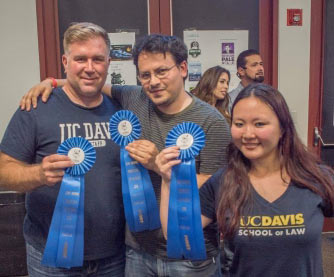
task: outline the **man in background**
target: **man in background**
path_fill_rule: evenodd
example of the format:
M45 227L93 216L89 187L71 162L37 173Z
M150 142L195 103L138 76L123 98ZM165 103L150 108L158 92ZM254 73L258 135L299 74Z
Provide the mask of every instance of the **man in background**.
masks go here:
M237 76L239 77L240 81L239 85L233 90L229 92L230 100L230 107L232 107L234 101L242 89L252 83L256 82L260 83L264 81L264 71L263 62L261 57L258 51L253 49L249 49L240 53L237 59Z

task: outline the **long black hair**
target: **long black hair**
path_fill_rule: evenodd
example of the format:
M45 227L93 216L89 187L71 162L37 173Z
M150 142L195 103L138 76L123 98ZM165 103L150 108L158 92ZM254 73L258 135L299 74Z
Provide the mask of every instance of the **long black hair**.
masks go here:
M298 186L308 189L321 196L332 211L334 206L334 199L333 170L326 166L312 153L303 144L297 134L288 106L282 95L279 91L268 85L255 83L250 85L242 90L237 97L232 107L231 116L233 126L233 110L240 100L250 97L255 97L270 107L276 115L279 121L282 135L278 144L278 149L281 172L284 169L293 182ZM228 165L227 170L222 179L222 187L217 212L217 219L222 233L224 237L230 237L235 233L240 223L240 219L245 208L250 205L251 197L251 184L248 175L251 165L251 163L232 142L228 148Z

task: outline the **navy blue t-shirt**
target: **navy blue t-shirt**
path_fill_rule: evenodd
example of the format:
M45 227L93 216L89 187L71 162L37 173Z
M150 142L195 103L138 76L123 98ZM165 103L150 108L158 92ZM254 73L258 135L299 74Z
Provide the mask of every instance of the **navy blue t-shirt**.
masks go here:
M125 223L122 200L119 146L110 139L109 128L109 118L119 109L119 105L108 97L104 97L103 102L95 108L87 108L74 104L67 96L62 89L58 88L54 92L47 103L39 102L37 108L30 111L22 111L18 109L12 118L3 137L0 148L2 152L16 159L30 164L35 163L40 163L44 157L56 153L59 145L68 138L77 136L83 137L91 142L96 151L96 161L93 167L85 176L85 212L84 221L85 225L84 234L84 254L86 260L98 259L111 256L124 254L124 233ZM27 212L24 223L24 233L26 240L36 248L43 251L48 234L50 224L60 185L59 183L53 186L42 186L26 194L26 208Z
M233 259L230 271L230 276L274 276L281 277L312 276L316 277L323 276L322 263L321 238L324 216L333 216L333 211L329 211L322 198L308 189L298 187L295 183L291 182L286 190L278 199L271 203L266 200L252 188L253 204L245 209L250 211L242 215L239 228L233 238L224 241L224 245L234 253ZM220 190L224 191L224 187L221 183L221 179L224 174L223 170L219 170L200 188L201 214L216 222L216 209L219 200Z

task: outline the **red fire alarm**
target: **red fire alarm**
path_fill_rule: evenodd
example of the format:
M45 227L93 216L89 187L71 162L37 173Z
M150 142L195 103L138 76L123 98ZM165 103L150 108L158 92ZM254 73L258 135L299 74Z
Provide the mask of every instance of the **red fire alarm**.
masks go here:
M287 9L287 26L302 26L302 9Z

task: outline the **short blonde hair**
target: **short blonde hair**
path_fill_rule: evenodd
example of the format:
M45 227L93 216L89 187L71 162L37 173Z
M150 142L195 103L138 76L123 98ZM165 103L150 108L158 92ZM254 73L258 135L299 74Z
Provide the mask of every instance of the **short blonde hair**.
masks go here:
M64 36L63 42L64 52L68 53L69 44L70 45L76 42L83 42L88 40L92 38L100 37L103 38L107 46L108 50L110 49L110 40L106 31L101 27L95 24L88 22L82 22L78 23L71 23L70 27L65 31Z

